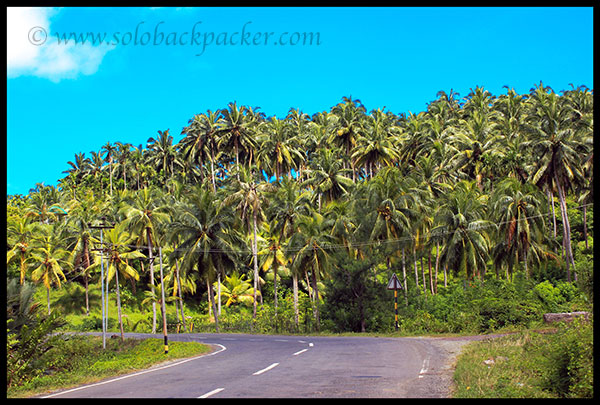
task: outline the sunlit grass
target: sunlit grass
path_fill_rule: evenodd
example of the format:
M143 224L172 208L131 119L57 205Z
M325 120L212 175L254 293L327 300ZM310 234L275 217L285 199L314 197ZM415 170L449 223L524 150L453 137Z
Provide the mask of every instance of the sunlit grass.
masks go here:
M46 355L45 361L47 369L43 375L34 378L22 386L7 388L7 397L28 397L40 395L56 390L92 383L103 379L144 369L160 363L177 359L197 356L211 351L209 346L196 342L170 342L168 354L164 354L164 347L162 339L149 339L143 340L127 339L123 342L119 339L106 339L106 349L103 350L101 337L91 336L69 336L60 344L51 349Z

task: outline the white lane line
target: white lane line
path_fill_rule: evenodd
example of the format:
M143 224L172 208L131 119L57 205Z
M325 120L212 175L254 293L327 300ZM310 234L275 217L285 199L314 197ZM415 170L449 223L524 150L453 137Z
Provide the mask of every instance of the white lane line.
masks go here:
M309 349L305 349L301 350L293 354L295 356L307 351Z
M427 371L429 366L429 357L426 357L423 362L422 369L420 370L418 378L423 378L423 373L424 375Z
M277 366L280 363L274 363L269 366L265 368L254 373L252 374L255 375L259 375Z
M61 395L72 392L84 389L106 384L117 381L136 376L156 371L161 370L175 366L194 360L214 355L226 350L226 347L220 344L212 344L220 347L221 349L212 353L198 356L190 358L174 363L166 365L161 367L150 369L116 378L108 380L93 384L83 386L64 391L59 392L42 397L43 398L48 398ZM205 344L211 344L210 342Z
M224 390L224 388L218 388L216 389L211 391L197 398L207 398Z

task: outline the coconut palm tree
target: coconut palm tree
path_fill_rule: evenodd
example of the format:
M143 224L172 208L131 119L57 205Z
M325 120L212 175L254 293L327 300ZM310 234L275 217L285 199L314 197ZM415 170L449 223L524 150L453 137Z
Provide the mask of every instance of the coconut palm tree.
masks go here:
M240 275L236 272L234 272L230 275L225 277L224 283L220 285L220 294L226 299L225 306L229 307L230 305L241 304L249 306L254 302L255 293L249 281L245 280L245 274Z
M132 145L128 143L116 142L117 150L115 155L117 163L116 168L122 173L123 179L124 190L127 190L127 173L129 169L131 161L131 149Z
M281 242L281 236L277 231L275 224L271 223L263 222L262 227L263 242L260 250L256 254L262 258L262 263L261 268L265 273L271 269L273 270L274 282L274 301L275 315L277 315L278 303L278 271L280 267L286 267L289 261L285 254Z
M141 252L131 249L135 242L135 238L131 233L127 231L128 224L123 222L118 224L113 228L108 230L104 235L105 239L105 250L107 257L107 264L108 268L107 275L107 286L114 277L115 282L117 303L120 332L122 341L124 341L124 336L120 295L119 278L120 275L125 278L132 278L137 281L139 277L137 270L129 264L129 260L140 259L147 258ZM97 257L93 266L96 267L101 263L99 257Z
M239 242L232 231L234 220L232 213L217 199L215 194L201 185L192 187L192 192L187 196L187 200L178 205L175 213L173 222L169 225L169 232L180 236L180 242L175 246L182 256L182 268L188 272L195 267L200 276L205 277L210 301L215 319L216 332L219 331L218 311L214 300L213 283L217 278L217 274L222 274L225 268L229 266L228 262L233 262L237 259L235 247Z
M378 108L365 118L364 126L365 130L357 139L357 144L351 156L352 161L355 168L362 166L370 179L374 174L374 167L378 168L382 163L390 167L399 157L393 142L395 137L394 132L400 129L393 124L392 117Z
M113 164L114 155L116 154L117 150L116 144L112 144L109 142L102 146L101 151L103 155L104 161L109 163L109 167L110 189L110 194L112 197L112 188L113 190L112 184L113 168L112 164Z
M92 235L90 226L92 221L97 218L100 212L93 196L89 195L79 200L73 201L68 218L68 222L71 230L74 234L73 247L72 253L74 260L73 265L75 269L80 271L84 279L86 316L89 315L89 288L88 284L89 278L89 269L92 263L91 259L90 244L97 241Z
M104 182L103 177L105 160L102 157L102 149L98 152L92 151L90 152L91 156L89 166L89 175L87 178L91 184L92 191L99 191L102 195L104 192L103 186ZM100 186L98 189L98 185Z
M65 271L71 269L70 253L63 247L61 242L63 238L62 232L63 228L57 224L40 224L37 228L37 235L31 255L33 269L31 275L33 281L37 282L41 281L47 290L47 301L48 315L51 311L50 306L50 290L54 284L59 288L61 287L61 279L66 282Z
M302 183L302 187L309 186L312 188L314 197L318 203L318 210L321 210L323 196L326 203L338 199L343 195L348 193L354 185L354 182L343 174L351 172L351 169L344 169L341 161L335 155L333 150L329 149L321 148L313 158L310 167L307 171L307 177L309 178Z
M206 160L210 161L211 168L210 172L213 191L216 191L215 172L215 164L218 148L218 137L220 110L214 112L208 109L206 113L198 114L188 121L188 126L183 128L181 134L185 135L177 145L178 149L183 153L183 160L193 165L196 165L201 168L204 166Z
M334 130L329 137L328 141L342 149L346 159L350 159L359 136L364 133L364 119L366 110L360 100L354 99L351 97L343 97L341 102L332 108L331 112L337 119L334 123ZM354 169L352 166L352 179L355 180ZM347 167L344 161L344 168L348 168ZM352 165L352 160L349 161Z
M257 127L258 134L257 141L260 146L256 157L259 171L261 163L264 162L264 167L271 172L271 175L278 179L286 172L290 178L292 169L297 169L296 163L303 160L302 154L297 147L298 141L293 135L291 126L287 120L279 120L274 115Z
M330 263L330 251L335 240L334 236L330 234L330 224L323 215L313 211L312 215L300 217L297 223L298 232L294 233L289 241L288 252L294 251L296 252L292 266L294 266L296 273L300 271L309 274L312 286L313 312L317 330L320 330L319 299L319 290L317 282L326 276Z
M255 137L256 127L259 121L259 117L248 106L237 106L236 101L228 104L226 109L221 110L221 116L219 122L219 128L217 132L219 140L218 146L220 150L233 150L236 168L239 170L240 160L241 160L240 153L247 157L248 168L251 167L254 154L257 144ZM239 181L239 174L236 173L236 177Z
M539 196L539 191L531 184L521 184L517 179L507 178L498 184L490 198L490 207L494 222L498 224L498 230L500 237L498 244L494 251L497 257L494 262L499 264L498 256L506 261L508 266L507 271L512 274L513 265L523 260L525 267L525 275L529 277L527 264L529 251L535 246L536 242L541 241L544 226L540 207L543 196Z
M246 170L242 169L239 173L243 176L234 185L234 191L223 200L222 204L225 206L236 204L235 209L240 217L241 221L247 223L249 228L251 228L253 236L252 250L254 273L253 287L256 295L258 279L257 236L257 231L259 223L263 219L266 199L265 192L274 191L274 186L269 183L257 183L255 180L251 179L249 174ZM256 316L256 300L253 307L253 320Z
M292 155L293 165L297 174L296 178L300 179L300 172L307 159L311 149L309 146L312 142L308 140L311 138L311 127L315 125L310 121L310 117L306 114L297 109L290 108L286 117L286 119L289 123L291 134L291 139L293 139L293 147L298 153Z
M66 163L72 167L62 173L73 174L74 178L74 184L75 188L79 186L82 182L84 177L89 173L90 165L91 162L89 158L85 157L85 153L76 153L74 161L69 161Z
M565 253L567 280L571 281L570 264L574 264L571 243L570 223L566 203L566 195L577 183L582 181L583 176L580 155L587 156L587 146L593 142L585 140L593 135L588 131L577 131L571 124L573 117L572 110L549 87L545 87L541 84L532 89L531 102L531 111L528 117L528 127L530 139L525 146L529 147L535 157L535 164L531 181L539 186L557 190L563 222L563 245Z
M127 194L122 206L119 210L119 214L125 217L125 223L129 232L136 237L136 244L139 246L146 244L147 248L150 271L150 279L151 291L154 292L154 248L159 226L170 218L168 211L168 207L164 203L160 189L146 187L131 194ZM153 316L152 333L156 332L156 306L153 302Z
M158 131L158 138L150 137L147 141L147 146L148 152L147 163L157 168L157 169L164 177L164 181L173 177L175 170L175 164L179 167L183 167L182 161L180 160L175 147L173 144L173 137L169 133L169 129L162 131Z
M455 275L464 272L467 279L472 280L476 275L484 276L486 263L490 248L490 234L497 226L486 218L485 204L487 196L479 192L475 182L463 180L456 184L453 191L443 198L443 202L437 212L435 222L439 225L432 229L432 233L439 237L444 236L444 247L441 253L440 262L450 268L454 269Z
M25 280L32 251L31 240L36 230L35 228L37 224L31 222L27 216L15 215L7 216L7 244L9 248L7 252L7 265L14 261L17 257L19 261L20 284L23 284Z

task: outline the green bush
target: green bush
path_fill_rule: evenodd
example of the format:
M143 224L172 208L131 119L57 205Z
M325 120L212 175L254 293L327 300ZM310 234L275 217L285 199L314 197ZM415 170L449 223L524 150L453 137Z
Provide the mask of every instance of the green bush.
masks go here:
M561 323L558 332L551 338L551 345L547 349L547 363L544 375L544 384L546 388L555 392L562 397L593 398L593 322L579 318L570 323Z
M428 312L419 309L412 317L402 317L400 320L400 330L411 333L444 333L449 332L447 323L441 321Z
M60 339L60 336L48 336L65 322L54 312L49 315L37 314L34 322L22 326L17 330L10 330L11 319L8 320L7 343L7 387L21 384L36 377L44 372L43 368L39 366L39 360L47 351L51 349L56 341Z

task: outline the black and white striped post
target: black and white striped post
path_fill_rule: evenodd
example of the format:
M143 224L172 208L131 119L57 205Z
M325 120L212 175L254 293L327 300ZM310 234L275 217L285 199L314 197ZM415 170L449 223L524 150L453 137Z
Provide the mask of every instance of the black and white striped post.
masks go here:
M399 328L398 319L398 308L397 291L402 288L400 283L395 273L393 273L392 276L389 281L387 287L387 289L392 290L394 290L394 295L395 303L394 301L395 315L395 329L397 332Z

